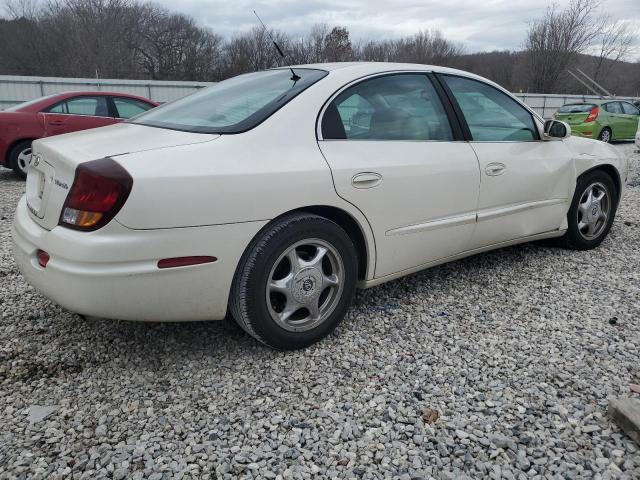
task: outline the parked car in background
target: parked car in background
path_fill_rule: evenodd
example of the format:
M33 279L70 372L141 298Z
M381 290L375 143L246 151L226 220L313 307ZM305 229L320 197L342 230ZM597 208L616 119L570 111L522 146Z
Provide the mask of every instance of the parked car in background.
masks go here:
M31 143L35 139L113 124L132 117L155 107L157 103L145 98L133 95L108 92L68 92L43 97L16 105L0 112L0 166L12 169L19 175L25 179L28 164L31 154Z
M636 146L640 152L640 121L639 119L638 126L638 127L635 138L635 142Z
M19 201L13 224L14 257L26 280L44 295L72 311L91 316L131 320L179 321L223 319L229 310L241 327L258 340L278 349L302 348L329 334L345 316L356 287L368 288L435 265L484 251L533 240L556 238L564 247L584 250L596 248L609 233L628 175L628 159L612 145L573 136L566 122L544 120L510 93L487 79L462 71L426 65L358 62L322 64L269 70L234 77L118 125L35 141L24 197Z
M569 124L574 135L597 139L607 143L616 140L633 140L640 116L640 109L628 101L614 100L600 100L597 101L567 104L563 106L554 114L554 118Z

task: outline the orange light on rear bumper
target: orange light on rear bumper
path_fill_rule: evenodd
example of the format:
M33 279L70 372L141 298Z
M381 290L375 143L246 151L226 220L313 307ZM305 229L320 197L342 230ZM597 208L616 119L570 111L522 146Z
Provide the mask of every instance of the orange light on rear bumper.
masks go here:
M38 262L38 263L42 268L46 268L47 264L50 259L50 257L48 253L42 250L37 250L36 254Z

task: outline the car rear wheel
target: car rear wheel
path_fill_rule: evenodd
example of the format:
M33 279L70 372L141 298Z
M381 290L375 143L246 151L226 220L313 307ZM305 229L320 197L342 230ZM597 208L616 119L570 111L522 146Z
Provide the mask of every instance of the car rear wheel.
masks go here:
M31 140L18 143L11 151L9 158L9 166L13 169L15 173L23 179L25 179L27 175L27 169L29 165L32 151Z
M612 139L612 134L611 130L607 127L606 127L601 130L601 131L598 137L599 140L606 143L610 143Z
M355 291L357 276L357 258L355 246L345 231L335 223L325 218L307 214L292 214L276 221L263 230L248 248L241 261L235 277L230 300L230 311L237 322L247 333L274 349L289 350L303 348L317 342L336 328L345 315Z
M559 239L562 246L579 250L587 250L597 247L607 235L612 225L616 212L618 199L616 188L610 176L604 172L597 169L582 176L578 180L571 206L567 215L568 223L568 229L564 236Z

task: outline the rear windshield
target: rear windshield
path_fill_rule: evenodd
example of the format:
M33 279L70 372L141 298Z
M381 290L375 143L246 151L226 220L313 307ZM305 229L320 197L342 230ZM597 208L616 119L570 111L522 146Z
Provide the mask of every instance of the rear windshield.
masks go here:
M25 108L27 108L33 105L49 98L53 98L59 94L53 94L46 96L40 97L32 100L20 103L7 108L3 111L11 112L15 111L19 111Z
M558 111L558 113L587 113L597 106L593 104L580 103L582 104L568 104L561 107Z
M201 133L240 133L254 127L263 121L301 92L328 74L323 70L294 68L295 74L300 78L294 79L290 69L270 70L242 75L223 81L184 98L149 111L134 118L130 123Z

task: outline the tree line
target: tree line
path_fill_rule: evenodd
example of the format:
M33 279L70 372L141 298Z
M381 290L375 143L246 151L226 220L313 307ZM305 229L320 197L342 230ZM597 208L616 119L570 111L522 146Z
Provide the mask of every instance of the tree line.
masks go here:
M172 80L218 81L238 74L283 65L265 29L258 26L227 39L200 25L191 17L170 11L154 3L129 0L5 0L6 18L0 20L0 74ZM353 40L346 26L314 25L306 35L294 36L274 29L269 32L287 54L287 61L293 64L344 61L382 61L433 64L463 69L488 77L513 91L540 93L590 93L566 71L579 68L615 93L621 95L640 95L640 62L633 63L625 61L633 52L637 34L628 23L608 18L595 0L572 0L566 8L550 7L543 16L530 22L521 50L466 53L464 46L448 39L438 30L424 30L399 39Z

